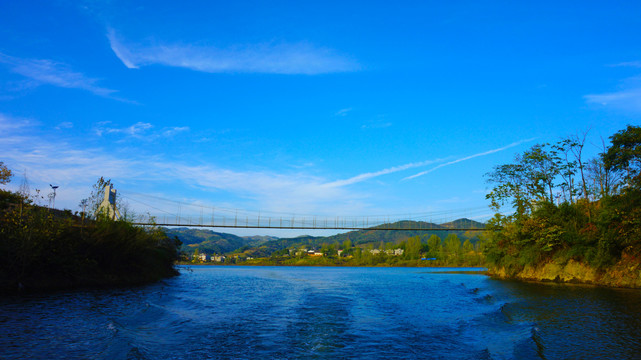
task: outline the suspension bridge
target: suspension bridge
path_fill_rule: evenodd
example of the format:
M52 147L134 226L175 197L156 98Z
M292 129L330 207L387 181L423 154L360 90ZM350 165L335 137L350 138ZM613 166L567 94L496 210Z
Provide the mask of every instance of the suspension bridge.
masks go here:
M330 216L277 212L266 212L210 206L194 202L178 201L152 195L130 192L119 192L119 198L127 203L135 203L137 209L145 209L144 214L139 211L135 214L124 206L119 215L131 221L134 225L149 226L218 228L267 229L324 230L341 230L345 231L362 230L382 231L389 230L442 231L486 231L483 221L491 216L486 207L406 214L351 216ZM110 199L115 199L111 192L110 188ZM110 201L105 194L105 201Z

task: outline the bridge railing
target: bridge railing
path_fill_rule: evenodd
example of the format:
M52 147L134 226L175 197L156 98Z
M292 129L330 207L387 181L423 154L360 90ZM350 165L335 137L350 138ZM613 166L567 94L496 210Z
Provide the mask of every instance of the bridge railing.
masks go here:
M266 217L230 216L206 217L202 215L185 215L181 216L167 215L142 215L136 217L133 222L140 225L177 226L219 228L258 228L281 229L301 229L320 230L325 229L348 230L439 230L483 231L485 227L474 221L466 219L460 219L454 222L440 221L427 221L375 218L366 217L362 218L320 217Z

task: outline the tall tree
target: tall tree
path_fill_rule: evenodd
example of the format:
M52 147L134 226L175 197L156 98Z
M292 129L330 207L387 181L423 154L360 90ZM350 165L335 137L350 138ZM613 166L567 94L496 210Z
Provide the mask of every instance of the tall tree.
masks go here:
M427 241L429 251L432 257L436 257L439 255L441 243L441 239L438 235L432 234Z
M453 233L454 234L450 234L445 238L443 247L445 252L450 256L456 256L460 253L461 247L461 242L457 235Z
M606 169L623 172L625 180L628 186L635 188L641 188L641 127L628 125L626 129L618 132L610 137L612 145L603 156Z
M548 201L554 204L554 195L553 190L555 186L555 180L560 173L560 160L555 149L548 150L549 143L541 145L537 144L523 154L522 161L532 196L537 200Z
M9 183L12 176L12 171L6 167L2 161L0 161L0 184L5 184Z
M531 211L532 204L529 198L526 183L524 167L518 164L508 164L496 166L493 172L487 173L488 181L497 185L486 195L486 199L491 201L491 206L495 211L499 212L501 207L509 202L516 211L516 216L521 217ZM517 162L521 159L517 157Z
M574 146L570 147L577 161L578 169L579 167L582 183L582 187L584 198L589 201L589 195L587 187L584 169L584 163L582 157L583 150L585 143L586 138L589 130L584 132L582 137L576 136L574 138Z
M415 236L407 239L406 247L405 249L405 253L404 253L407 259L418 259L420 254L421 245L421 241L419 236Z
M576 174L576 170L577 164L576 160L571 160L570 155L572 152L572 148L578 144L572 138L566 138L553 145L553 148L557 151L562 162L559 169L563 182L561 185L565 200L572 204L577 191L575 187L574 175Z

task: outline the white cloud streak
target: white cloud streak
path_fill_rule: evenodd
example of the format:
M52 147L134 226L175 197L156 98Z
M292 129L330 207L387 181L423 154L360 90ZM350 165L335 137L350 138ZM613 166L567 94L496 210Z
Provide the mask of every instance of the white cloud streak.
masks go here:
M608 93L598 94L589 94L584 96L585 101L589 104L596 104L607 108L633 112L638 113L641 109L641 86L639 83L641 80L638 76L633 76L622 80L623 85L621 90ZM609 65L611 67L624 67L641 68L641 61L630 61Z
M619 109L626 110L641 111L641 88L636 88L634 89L629 89L611 93L585 95L586 102Z
M327 183L323 186L330 187L340 187L357 183L377 177L413 168L420 167L443 161L441 158L436 160L428 160L420 162L414 163L410 163L403 165L387 168L379 171L373 172L364 173L353 177L348 179L340 180L335 181Z
M348 108L341 109L334 114L334 116L338 116L343 117L347 116L350 111L352 111L352 107Z
M628 62L623 62L611 65L609 66L616 67L636 67L641 68L641 61L632 61Z
M113 29L109 29L107 34L112 50L127 68L133 69L155 64L160 65L185 68L197 71L211 73L261 73L284 74L304 74L308 75L355 71L359 69L359 65L346 57L339 55L332 49L317 47L307 43L286 44L288 43L274 44L269 43L261 44L239 45L224 49L208 46L176 44L146 45L127 43L120 38Z
M148 141L155 140L159 138L167 138L172 137L180 133L189 131L191 129L187 126L177 127L166 127L158 131L154 131L154 125L146 122L138 122L129 126L120 128L107 126L110 122L101 122L93 129L96 135L101 136L109 134L120 134L129 137Z
M0 63L5 64L12 72L23 76L31 80L30 86L41 85L45 84L65 88L85 90L99 96L121 101L129 102L128 100L122 99L114 96L115 90L110 89L97 85L99 79L90 78L81 73L73 71L67 64L45 59L26 59L10 56L0 52Z
M499 152L514 147L523 143L528 142L535 139L528 139L515 142L503 147L483 152L461 158L441 164L433 168L402 179L403 180L410 180L430 173L444 167L448 166L465 161L475 158L484 156Z

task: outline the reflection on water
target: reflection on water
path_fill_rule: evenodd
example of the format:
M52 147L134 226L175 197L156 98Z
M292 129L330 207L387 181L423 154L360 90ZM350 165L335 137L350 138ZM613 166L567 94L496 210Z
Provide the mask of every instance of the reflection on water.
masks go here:
M0 298L0 359L41 358L102 359L249 359L263 358L294 359L302 358L453 359L636 359L641 352L641 291L578 286L547 285L492 280L481 274L464 274L437 269L393 268L243 267L216 267L195 266L182 269L182 276L149 286L125 289L81 291L23 297Z

